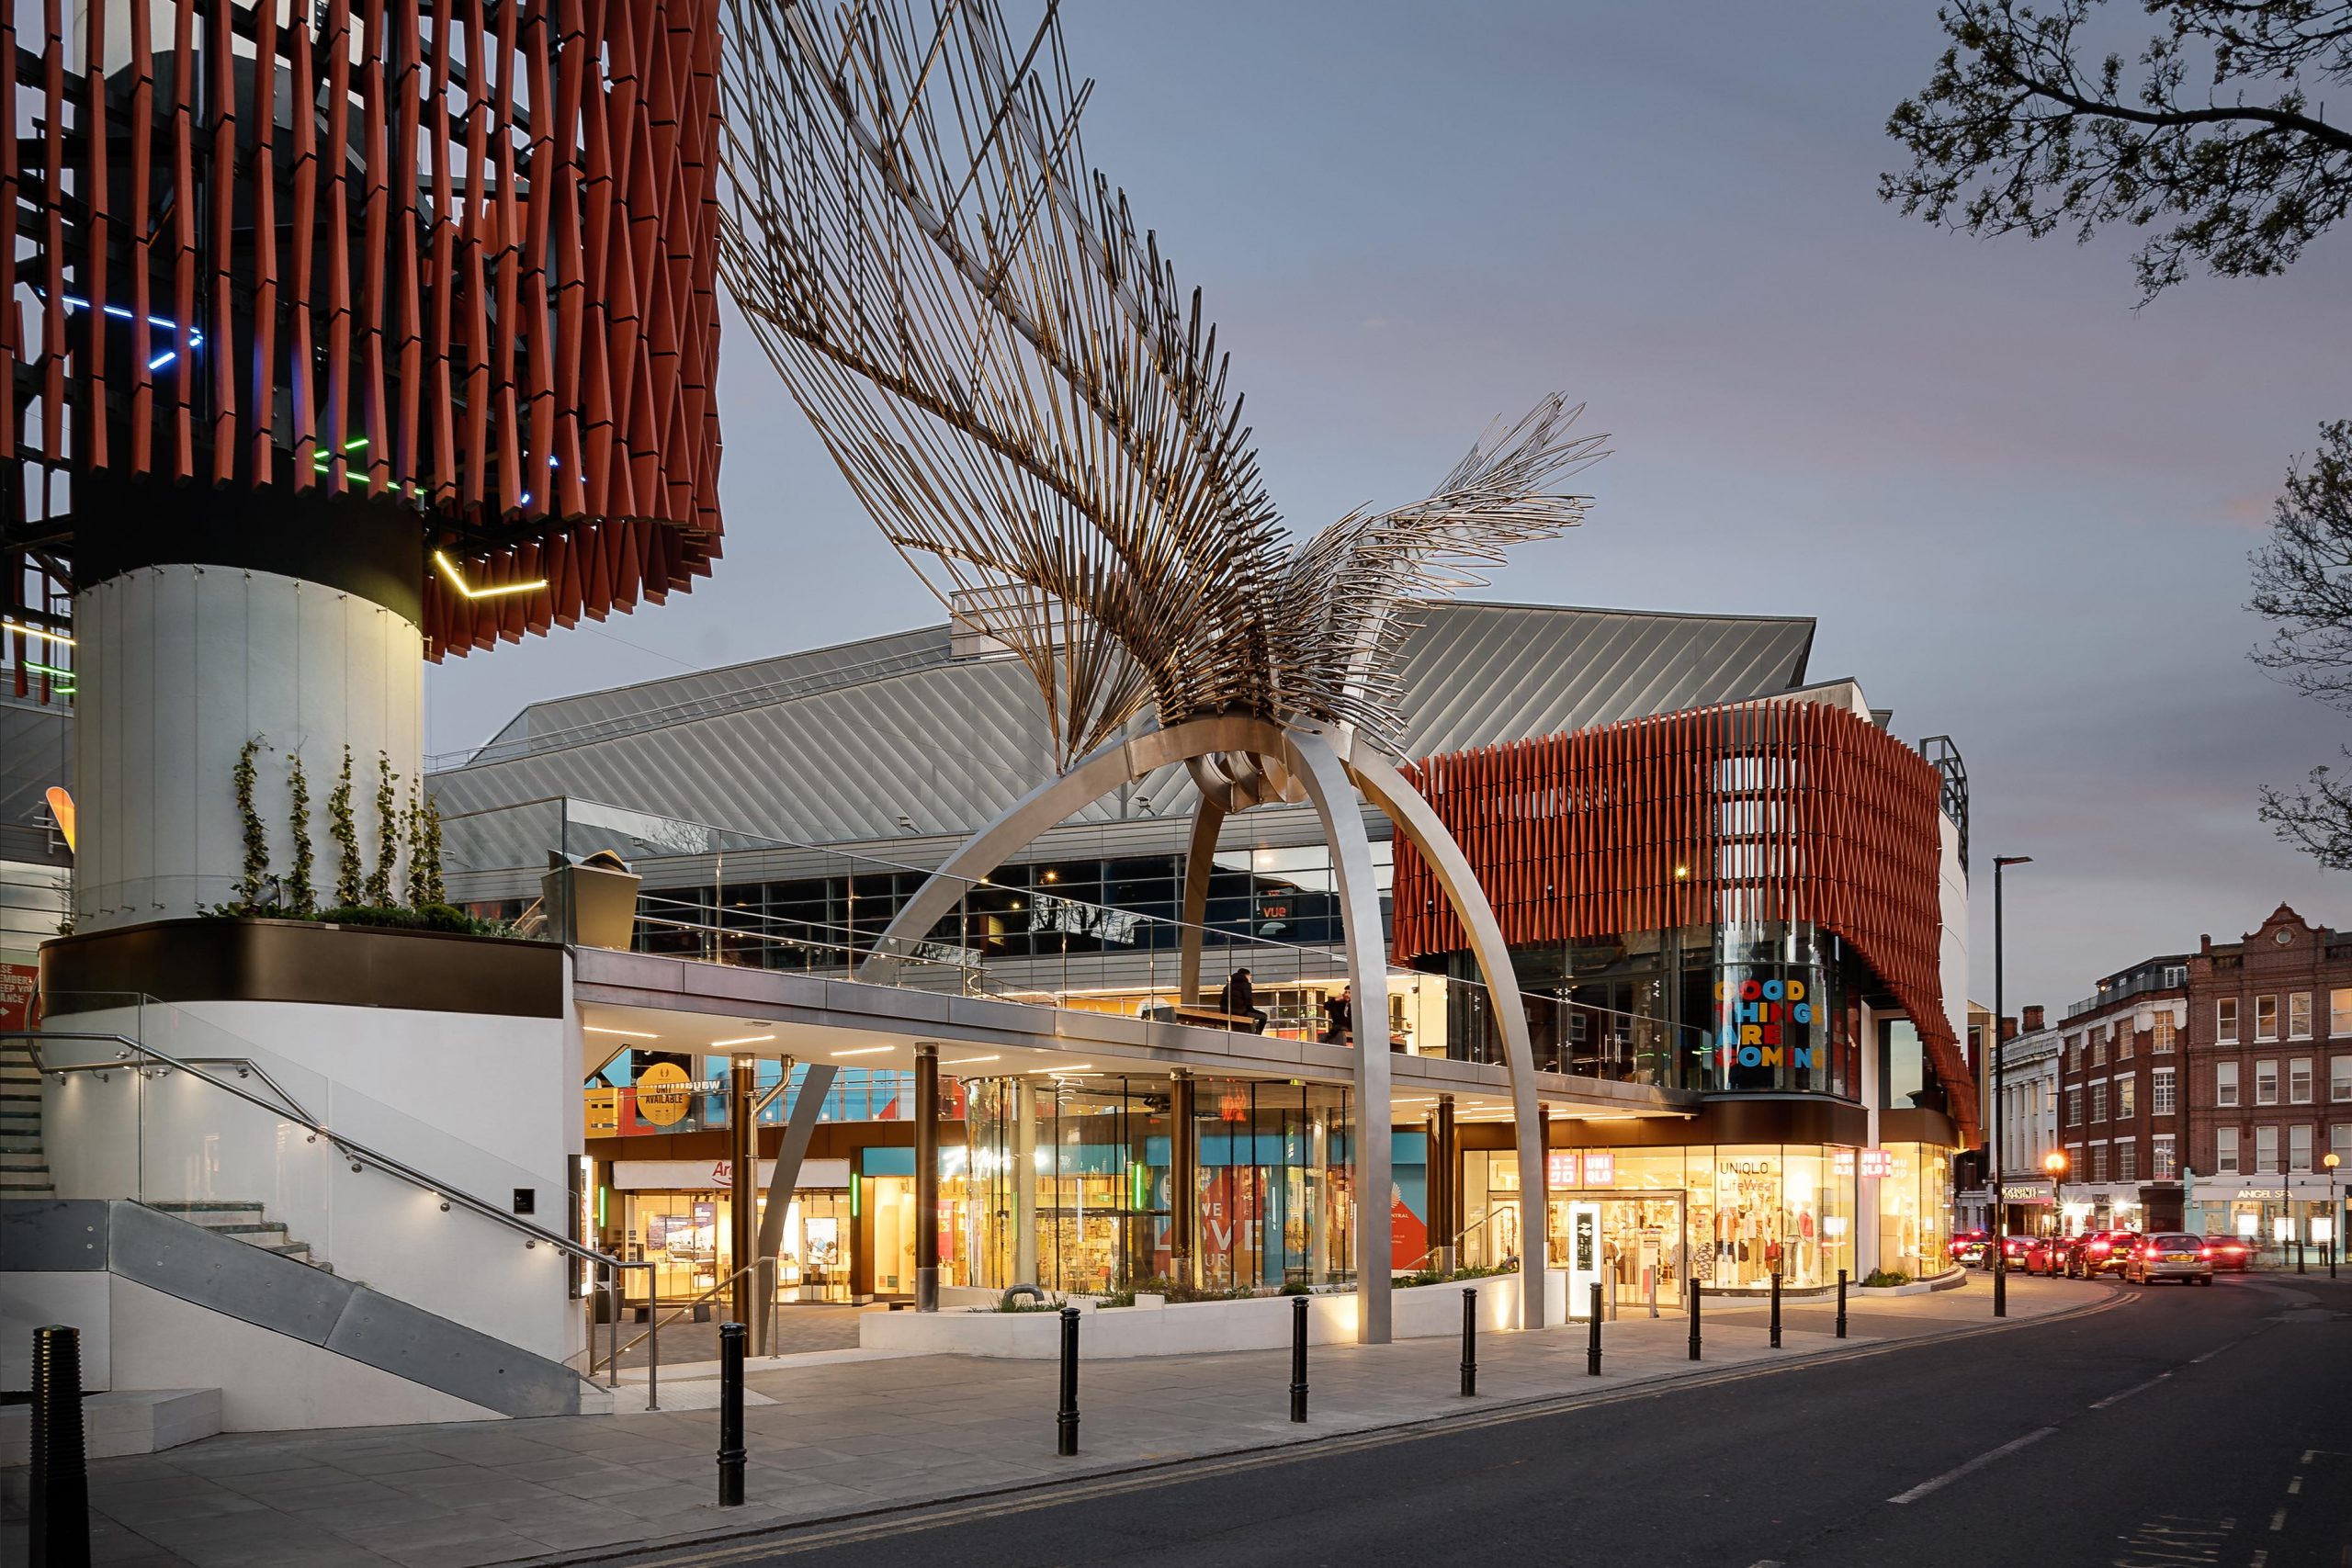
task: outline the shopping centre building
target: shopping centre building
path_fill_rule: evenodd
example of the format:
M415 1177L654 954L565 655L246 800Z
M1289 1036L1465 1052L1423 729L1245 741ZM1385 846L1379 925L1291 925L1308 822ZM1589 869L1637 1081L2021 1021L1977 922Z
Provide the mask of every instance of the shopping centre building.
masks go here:
M1497 1019L1431 868L1367 806L1391 965L1379 1002L1351 995L1331 854L1312 808L1276 802L1228 817L1188 905L1198 789L1184 767L1166 767L1080 811L970 886L899 984L1054 1007L1103 1027L1192 1022L1243 1038L1233 1071L1172 1055L1110 1062L1070 1025L1005 1048L794 1028L746 1003L713 1020L582 973L584 1230L598 1246L656 1264L665 1301L710 1287L732 1270L728 1064L751 1056L761 1157L774 1158L811 1066L835 1072L799 1164L779 1255L786 1296L911 1298L931 1210L944 1290L1114 1290L1160 1279L1204 1290L1341 1283L1355 1276L1353 1035L1384 1016L1395 1059L1388 1269L1521 1260L1524 1190ZM1522 996L1539 1083L1553 1264L1627 1291L1762 1290L1777 1268L1792 1289L1828 1288L1838 1272L1942 1270L1953 1154L1974 1140L1975 1100L1959 1042L1966 902L1964 784L1949 742L1905 745L1851 681L1810 678L1811 621L1457 603L1430 606L1398 664L1415 782L1455 838L1497 912ZM935 868L1055 768L1033 682L976 613L945 626L532 705L481 749L435 766L451 894L481 914L538 921L548 858L618 860L637 878L635 919L613 945L787 976L849 977ZM1265 1024L1227 1012L1227 978L1246 966ZM936 1148L935 1198L918 1167ZM1186 927L1205 951L1188 973Z

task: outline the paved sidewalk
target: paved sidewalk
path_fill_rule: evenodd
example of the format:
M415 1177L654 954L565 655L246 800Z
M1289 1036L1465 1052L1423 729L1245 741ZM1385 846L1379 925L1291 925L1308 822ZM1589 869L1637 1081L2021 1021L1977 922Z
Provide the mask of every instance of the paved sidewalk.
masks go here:
M1604 1376L1586 1375L1584 1325L1481 1337L1476 1401L1458 1396L1458 1340L1413 1340L1385 1347L1316 1347L1310 1364L1311 1422L1287 1422L1288 1352L1253 1352L1084 1363L1080 1458L1055 1457L1055 1364L938 1356L754 1362L747 1385L767 1402L748 1408L747 1506L717 1508L714 1410L628 1411L642 1396L625 1382L617 1416L216 1438L153 1456L96 1461L91 1470L98 1565L461 1568L492 1563L573 1561L573 1555L831 1518L1124 1470L1626 1390L1988 1326L1987 1283L1973 1276L1964 1288L1925 1296L1853 1301L1850 1340L1831 1337L1832 1308L1790 1304L1781 1350L1768 1349L1764 1311L1707 1304L1703 1363L1687 1360L1687 1320L1629 1315L1604 1327ZM2107 1285L2013 1279L2009 1297L2012 1325L2112 1300ZM21 1561L26 1471L0 1471L0 1562ZM714 1403L715 1383L664 1372L664 1403Z

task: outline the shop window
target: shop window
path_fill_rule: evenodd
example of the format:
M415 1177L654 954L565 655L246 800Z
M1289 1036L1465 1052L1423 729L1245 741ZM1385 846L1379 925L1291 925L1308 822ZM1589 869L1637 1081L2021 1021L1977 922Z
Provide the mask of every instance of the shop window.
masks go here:
M2120 1182L2132 1182L2138 1179L2136 1142L2125 1142L2115 1145L2116 1179Z
M2330 1100L2335 1102L2352 1102L2352 1054L2332 1057L2330 1063Z
M2120 1121L2132 1120L2136 1114L2136 1074L2120 1075L2115 1081L2116 1100L2115 1109L2116 1119Z
M2094 1124L2104 1123L2108 1119L2109 1086L2106 1080L2099 1080L2090 1085L2090 1122Z
M2158 1181L2177 1180L2178 1175L2176 1150L2176 1140L2173 1134L2156 1134L2152 1139L2152 1179Z
M2291 1058L2289 1064L2289 1100L2291 1104L2309 1104L2312 1101L2313 1077L2312 1057Z
M2307 991L2290 994L2289 1011L2289 1038L2300 1040L2312 1038L2312 996Z
M2215 1005L2216 1038L2218 1044L2235 1044L2239 1043L2239 1003L2236 998L2217 998Z
M2240 1174L2240 1130L2233 1128L2218 1128L2216 1132L2216 1174Z
M2278 1129L2274 1125L2263 1125L2255 1130L2255 1170L2263 1173L2273 1173L2278 1171Z
M2233 1108L2240 1104L2239 1063L2232 1062L2222 1062L2215 1065L2215 1106L2224 1108Z
M2332 989L2330 996L2331 1035L2352 1036L2352 987Z
M2276 995L2263 995L2256 998L2256 1043L2275 1042L2278 1037L2278 998Z
M2176 1069L2159 1068L2152 1071L2151 1115L2168 1116L2176 1113Z
M2278 1103L2278 1064L2275 1059L2258 1060L2255 1063L2255 1105L2259 1106L2274 1106Z
M2290 1173L2306 1174L2313 1170L2313 1129L2310 1123L2299 1123L2289 1127L2289 1161L2288 1169Z
M2153 1053L2156 1055L2172 1055L2176 1049L2176 1021L2168 1006L2157 1011L2154 1024Z

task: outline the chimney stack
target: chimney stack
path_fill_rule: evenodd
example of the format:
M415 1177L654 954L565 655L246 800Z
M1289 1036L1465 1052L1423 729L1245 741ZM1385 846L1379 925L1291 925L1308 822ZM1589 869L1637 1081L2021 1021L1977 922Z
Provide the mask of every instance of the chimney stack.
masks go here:
M2038 1032L2045 1027L2045 1008L2040 1005L2032 1005L2023 1008L2023 1030L2028 1032Z
M2018 1032L2018 1021L2014 1018L2005 1018L2000 1021L2000 1037L2004 1043L2016 1038Z

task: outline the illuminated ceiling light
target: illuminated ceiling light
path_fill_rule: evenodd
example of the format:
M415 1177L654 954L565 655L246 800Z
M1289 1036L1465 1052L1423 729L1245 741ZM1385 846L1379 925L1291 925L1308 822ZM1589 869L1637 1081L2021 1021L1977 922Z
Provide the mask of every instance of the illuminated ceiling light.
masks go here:
M548 587L547 580L543 579L484 589L475 589L468 584L445 552L435 549L433 554L435 562L453 588L468 600L477 601L537 591Z
M834 1051L830 1054L836 1058L842 1058L868 1055L892 1052L899 1048L894 1045L873 1046Z
M756 1035L722 1040L715 1040L709 1043L711 1049L760 1043L775 1040L775 1036L773 1032Z
M1000 1061L1001 1055L993 1054L943 1062L942 1066L952 1066Z
M76 646L75 639L68 635L47 630L12 620L0 619L0 631L11 632L56 643L67 647Z
M611 1028L600 1026L583 1025L583 1032L649 1040L660 1039L658 1034L641 1030Z
M1028 1070L1029 1074L1068 1074L1091 1070L1092 1064L1078 1064L1069 1066L1035 1068Z

